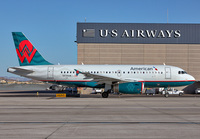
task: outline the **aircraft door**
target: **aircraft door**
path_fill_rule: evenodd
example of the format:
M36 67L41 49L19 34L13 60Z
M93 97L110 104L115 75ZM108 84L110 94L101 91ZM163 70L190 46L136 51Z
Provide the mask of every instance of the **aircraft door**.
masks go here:
M53 74L54 76L54 67L48 67L47 72L47 78L52 78L50 79L54 78Z
M171 79L171 68L169 67L165 67L165 78L167 79Z

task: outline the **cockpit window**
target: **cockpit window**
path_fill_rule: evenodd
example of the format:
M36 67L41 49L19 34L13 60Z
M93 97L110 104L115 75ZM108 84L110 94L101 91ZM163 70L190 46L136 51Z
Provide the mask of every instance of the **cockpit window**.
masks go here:
M187 74L187 72L185 71L178 71L178 74Z

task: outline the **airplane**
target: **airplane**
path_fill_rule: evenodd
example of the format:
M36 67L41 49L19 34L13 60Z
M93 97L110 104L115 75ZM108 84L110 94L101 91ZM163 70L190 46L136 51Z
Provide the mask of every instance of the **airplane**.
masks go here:
M7 69L8 72L25 77L45 82L67 86L76 87L104 88L104 92L102 92L102 97L107 98L112 89L115 92L127 94L141 94L144 88L153 87L161 87L165 88L181 86L185 86L191 84L195 82L195 78L182 69L178 67L167 65L82 65L55 65L51 63L44 59L38 51L27 38L22 32L12 32L13 37L17 55L20 66L16 67L11 67Z

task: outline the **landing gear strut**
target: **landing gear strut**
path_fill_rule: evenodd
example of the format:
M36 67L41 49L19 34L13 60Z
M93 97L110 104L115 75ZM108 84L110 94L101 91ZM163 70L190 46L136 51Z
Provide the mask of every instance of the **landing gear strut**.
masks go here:
M110 82L109 82L105 83L105 85L104 92L102 94L102 98L108 98L109 94L111 91L111 87L112 83Z
M103 92L102 94L102 98L108 98L109 94L108 92Z

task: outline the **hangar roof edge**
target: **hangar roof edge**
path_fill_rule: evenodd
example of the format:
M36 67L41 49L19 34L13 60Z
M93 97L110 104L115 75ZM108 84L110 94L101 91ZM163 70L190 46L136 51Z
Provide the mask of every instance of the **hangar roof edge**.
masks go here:
M137 44L190 44L200 44L200 24L192 23L137 23L109 23L77 22L77 43L119 43L124 44L122 43Z

